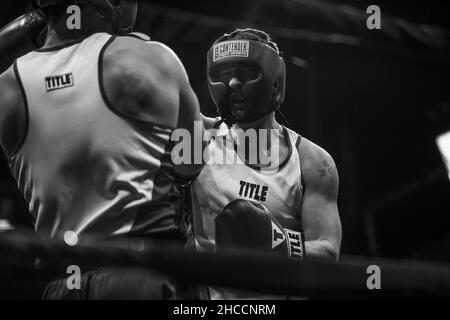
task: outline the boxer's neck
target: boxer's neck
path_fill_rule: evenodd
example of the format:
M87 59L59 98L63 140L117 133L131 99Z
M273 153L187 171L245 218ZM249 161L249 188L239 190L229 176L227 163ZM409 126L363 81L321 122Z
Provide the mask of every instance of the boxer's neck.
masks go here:
M56 18L52 18L49 22L45 44L44 44L43 48L58 46L84 39L95 33L101 32L112 33L113 29L112 22L100 19L96 13L88 8L86 8L80 11L81 22L79 26L70 26L68 22L68 15L61 14Z
M263 160L265 162L261 164L262 158L257 156L257 163L251 163L257 167L276 166L283 162L289 155L289 143L284 135L283 127L276 121L274 112L273 111L260 119L246 123L236 123L233 128L245 130L255 130L264 129L268 130L267 135L260 136L259 133L256 135L257 139L256 146L256 154L260 155L267 154L267 150L271 150L274 162L270 161L268 165L267 158ZM242 149L245 150L244 154L240 154L241 159L249 163L250 162L255 158L255 154L251 154L251 149L246 147ZM244 137L237 135L237 145L245 146L247 142ZM267 139L264 143L261 139ZM270 130L274 128L274 132ZM277 149L274 149L275 145Z
M272 112L257 120L250 122L241 123L237 123L236 122L235 127L244 130L244 131L248 129L281 129L281 125L276 121L274 112Z

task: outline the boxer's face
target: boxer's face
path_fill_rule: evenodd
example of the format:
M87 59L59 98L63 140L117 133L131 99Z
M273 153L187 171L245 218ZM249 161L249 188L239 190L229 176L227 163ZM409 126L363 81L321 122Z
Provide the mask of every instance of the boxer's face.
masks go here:
M229 64L220 68L214 77L216 77L215 81L222 82L227 85L229 94L228 99L230 110L236 120L243 120L249 116L252 108L252 102L242 93L242 87L245 82L256 79L259 75L259 71L257 67L249 64Z

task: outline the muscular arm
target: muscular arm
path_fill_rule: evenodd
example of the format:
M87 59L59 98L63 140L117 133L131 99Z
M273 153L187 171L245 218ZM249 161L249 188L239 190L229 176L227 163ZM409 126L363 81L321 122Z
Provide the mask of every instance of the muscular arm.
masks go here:
M337 205L337 200L339 180L337 170L334 162L331 156L324 150L307 139L303 138L299 148L300 155L305 188L301 211L301 215L306 243L305 241L306 257L323 258L337 260L339 257L340 246L342 233L340 220Z
M191 139L191 164L183 164L175 166L175 172L180 178L189 180L190 178L195 176L200 172L203 167L203 150L205 143L203 140L204 126L200 112L199 103L197 98L189 83L187 75L185 75L185 80L180 91L180 109L178 121L178 128L186 130L190 133Z
M103 75L104 91L110 106L120 113L132 118L175 128L177 126L178 114L180 107L180 93L183 86L185 86L184 71L175 54L168 48L162 44L155 42L146 42L130 37L118 37L107 48L103 57Z
M0 86L1 90L0 99L0 143L5 154L9 157L11 157L20 145L26 133L26 119L27 115L25 103L23 99L19 85L14 74L12 65L7 71L0 75Z
M201 140L202 126L199 104L196 96L190 85L188 77L183 65L174 52L162 43L154 42L145 42L132 38L123 37L115 40L105 53L103 78L105 82L105 91L114 108L130 117L178 129L183 129L190 133L193 142L195 126L195 120L200 126L200 138ZM203 164L195 164L191 158L191 164L182 164L175 166L175 170L178 175L184 177L193 176L201 170ZM194 155L194 143L191 144L191 155Z

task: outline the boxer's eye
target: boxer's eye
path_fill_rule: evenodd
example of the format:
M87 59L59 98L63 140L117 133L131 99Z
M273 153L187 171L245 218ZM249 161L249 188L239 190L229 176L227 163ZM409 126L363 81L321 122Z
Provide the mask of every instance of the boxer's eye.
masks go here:
M255 66L251 65L229 65L217 68L210 73L211 80L214 82L222 82L226 83L230 81L234 77L243 82L249 81L258 78L260 73L259 69Z

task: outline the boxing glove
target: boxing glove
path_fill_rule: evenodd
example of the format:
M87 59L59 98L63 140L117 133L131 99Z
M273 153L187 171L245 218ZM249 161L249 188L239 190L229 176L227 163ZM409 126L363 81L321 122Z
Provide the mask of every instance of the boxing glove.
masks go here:
M44 14L39 10L38 10L27 13L11 22L0 30L0 74L4 72L14 61L16 59L34 49L41 47L44 41L44 35L47 24Z
M240 249L264 251L286 257L299 258L304 258L304 238L302 232L285 228L276 219L262 204L242 199L237 199L226 205L223 210L215 219L216 240L216 247L218 251L225 249Z

